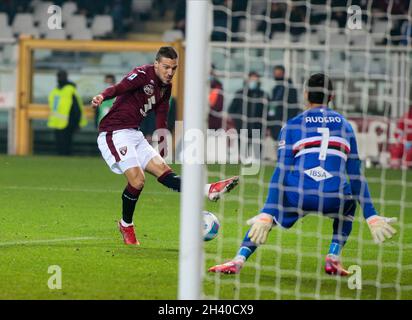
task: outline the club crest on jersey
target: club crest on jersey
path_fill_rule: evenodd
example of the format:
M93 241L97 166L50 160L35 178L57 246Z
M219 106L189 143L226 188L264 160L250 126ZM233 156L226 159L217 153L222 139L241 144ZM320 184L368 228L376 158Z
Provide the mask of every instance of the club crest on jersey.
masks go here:
M127 146L126 146L119 148L119 152L122 154L120 155L124 155L122 156L126 155L127 151Z
M153 95L154 91L154 86L150 84L147 85L143 87L144 92L148 95Z

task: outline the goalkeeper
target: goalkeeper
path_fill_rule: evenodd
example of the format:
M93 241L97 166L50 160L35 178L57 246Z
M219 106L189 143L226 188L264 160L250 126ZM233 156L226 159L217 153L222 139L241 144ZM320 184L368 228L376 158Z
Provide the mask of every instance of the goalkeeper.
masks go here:
M356 139L353 129L343 116L327 107L333 96L332 81L325 74L313 74L305 85L304 94L308 110L288 121L279 134L278 163L271 179L266 203L260 213L247 222L251 227L246 234L234 260L210 268L208 272L238 273L247 259L251 256L258 246L264 244L271 229L276 226L291 228L297 220L310 212L318 212L333 219L333 234L325 265L325 273L343 276L350 274L341 264L340 254L351 232L357 202L358 200L375 242L380 243L394 235L396 231L390 224L396 221L396 218L386 218L378 215L372 203L367 183L361 172Z

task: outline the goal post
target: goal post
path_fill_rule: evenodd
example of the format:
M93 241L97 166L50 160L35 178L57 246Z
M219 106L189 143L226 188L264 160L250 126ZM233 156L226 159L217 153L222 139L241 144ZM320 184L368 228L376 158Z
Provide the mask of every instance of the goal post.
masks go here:
M201 298L202 286L202 274L203 250L201 234L201 212L203 208L204 159L203 148L204 118L206 107L207 70L208 38L207 30L209 16L208 12L209 4L208 0L191 1L187 0L187 25L185 65L185 89L183 149L182 182L181 205L180 233L179 268L179 279L178 298L182 300L193 300ZM192 144L195 150L195 155L185 152L186 142Z

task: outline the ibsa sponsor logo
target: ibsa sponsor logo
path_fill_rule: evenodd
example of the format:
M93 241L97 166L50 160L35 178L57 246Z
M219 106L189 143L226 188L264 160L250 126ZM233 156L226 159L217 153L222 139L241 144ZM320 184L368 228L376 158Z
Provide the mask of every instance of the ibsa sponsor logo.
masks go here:
M319 166L311 169L309 169L304 171L306 175L307 175L316 181L321 181L332 177L332 176L329 172L322 168L322 167Z

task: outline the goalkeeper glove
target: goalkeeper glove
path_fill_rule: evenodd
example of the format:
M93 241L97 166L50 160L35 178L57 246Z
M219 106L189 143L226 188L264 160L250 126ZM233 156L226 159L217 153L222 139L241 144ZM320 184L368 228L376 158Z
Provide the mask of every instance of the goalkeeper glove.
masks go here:
M366 219L367 222L375 243L379 244L392 237L396 232L396 231L390 224L394 223L398 220L397 219L396 217L392 218L388 218L379 216L378 215L374 215Z
M257 244L255 245L260 245L265 243L267 239L268 234L272 227L273 223L273 216L269 214L263 213L260 214L252 218L247 221L247 224L252 226L249 232L249 237L253 243Z

